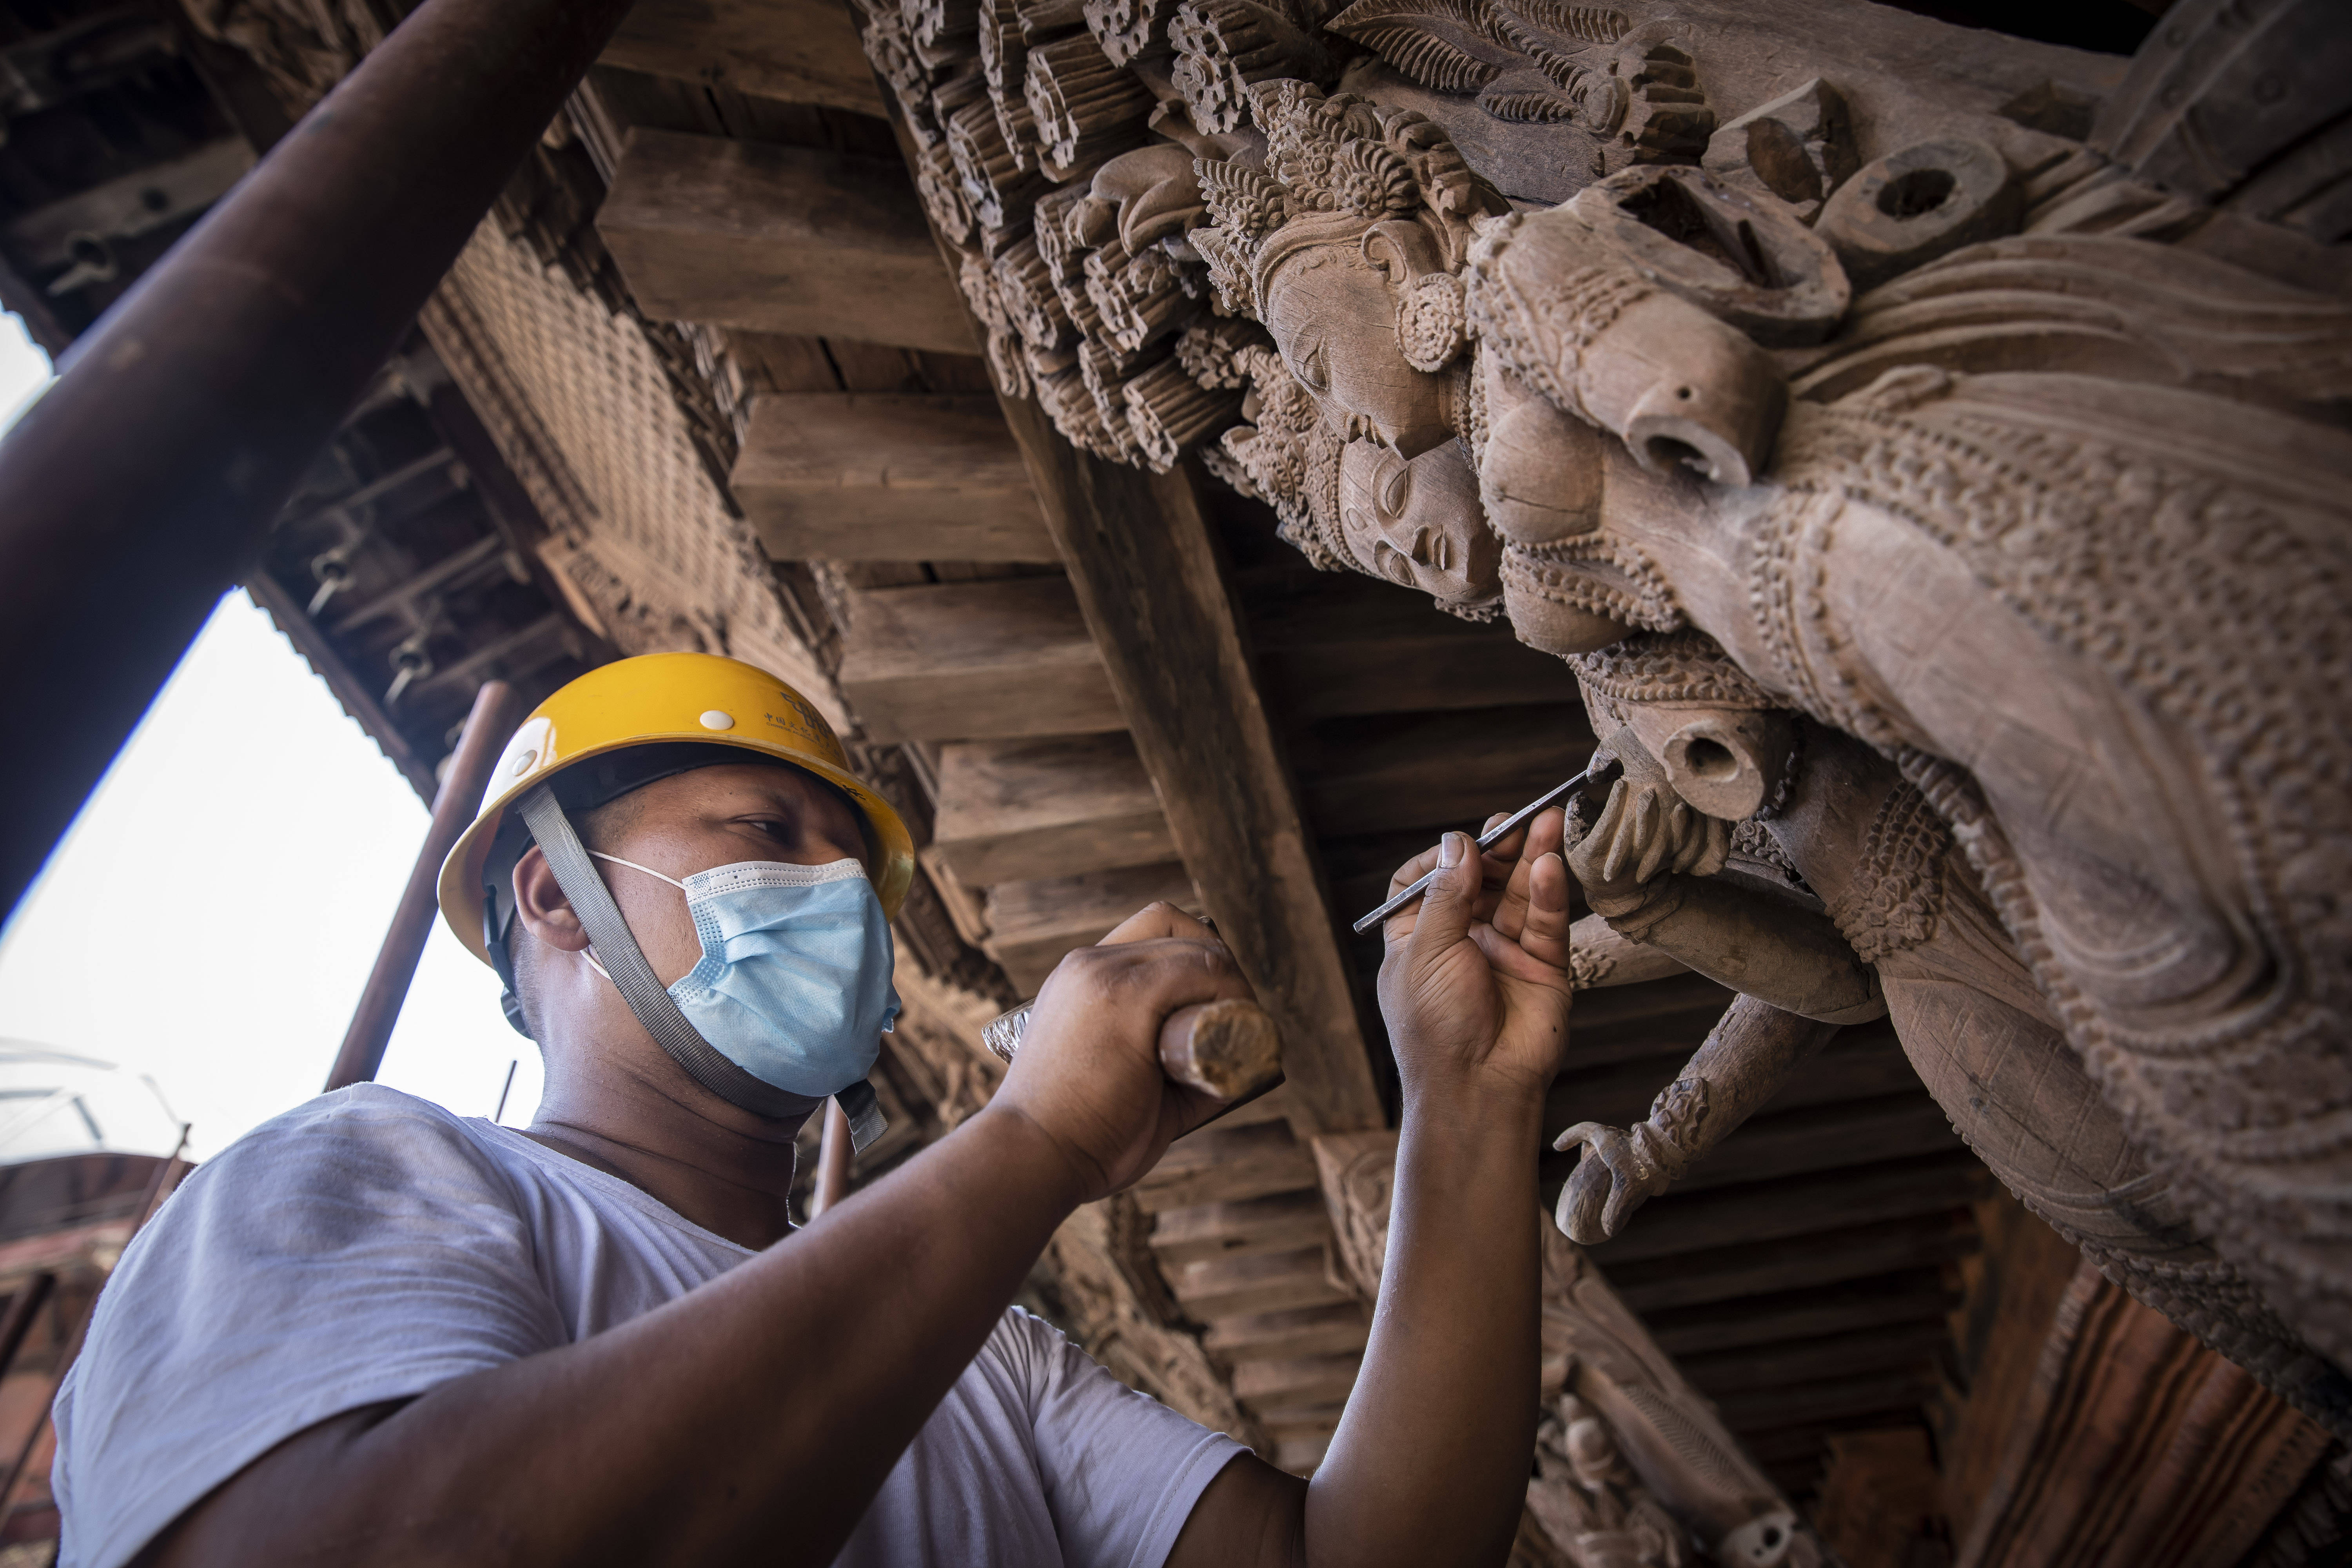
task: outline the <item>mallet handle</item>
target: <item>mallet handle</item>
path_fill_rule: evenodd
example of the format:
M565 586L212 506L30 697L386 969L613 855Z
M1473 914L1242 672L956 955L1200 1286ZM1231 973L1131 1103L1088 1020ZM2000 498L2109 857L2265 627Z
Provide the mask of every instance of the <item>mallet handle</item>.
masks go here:
M1278 1033L1273 1018L1254 1002L1227 999L1181 1008L1164 1020L1157 1047L1162 1068L1171 1079L1227 1104L1248 1099L1279 1082L1282 1075ZM1010 1064L1017 1055L1034 1003L1024 1003L987 1024L982 1037L992 1053Z

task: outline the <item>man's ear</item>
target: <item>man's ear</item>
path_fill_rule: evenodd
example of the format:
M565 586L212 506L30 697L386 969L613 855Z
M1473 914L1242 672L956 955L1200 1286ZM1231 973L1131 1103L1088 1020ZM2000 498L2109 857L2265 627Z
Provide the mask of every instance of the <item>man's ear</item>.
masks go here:
M592 943L540 848L535 843L519 859L512 873L517 918L537 941L552 949L569 952L585 952Z

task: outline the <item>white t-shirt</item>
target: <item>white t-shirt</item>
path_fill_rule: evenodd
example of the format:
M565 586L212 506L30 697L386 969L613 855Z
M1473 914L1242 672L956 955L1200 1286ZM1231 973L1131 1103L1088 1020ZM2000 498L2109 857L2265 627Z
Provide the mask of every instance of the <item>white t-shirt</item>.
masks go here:
M259 1127L189 1177L128 1249L101 1296L86 1347L56 1401L58 1454L52 1479L65 1522L60 1568L119 1568L190 1506L282 1440L326 1418L579 1341L667 1302L756 1255L682 1218L637 1188L503 1129L370 1083L319 1098ZM836 1562L857 1568L929 1564L1158 1568L1205 1486L1242 1447L1120 1384L1040 1319L1011 1310L902 1456Z

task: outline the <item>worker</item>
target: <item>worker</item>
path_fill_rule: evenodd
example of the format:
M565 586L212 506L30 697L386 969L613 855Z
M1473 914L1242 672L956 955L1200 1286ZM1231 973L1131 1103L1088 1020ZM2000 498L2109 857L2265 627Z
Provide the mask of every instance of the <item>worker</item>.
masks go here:
M1252 991L1208 927L1157 904L1055 970L992 1101L941 1140L803 1226L788 1220L796 1132L830 1095L856 1100L897 1010L888 923L914 874L909 834L806 700L748 664L676 653L608 664L556 692L520 727L439 885L449 924L506 982L510 1011L544 1053L546 1092L531 1128L513 1131L366 1082L323 1096L258 1127L193 1173L125 1252L55 1407L66 1568L285 1563L1159 1565L1502 1563L1518 1521L1537 1420L1538 1111L1567 1039L1567 881L1555 813L1497 860L1459 833L1400 870L1400 884L1442 865L1423 906L1391 921L1379 987L1403 1091L1388 1265L1360 1376L1323 1465L1303 1480L1119 1383L1012 1300L1054 1230L1080 1205L1125 1189L1219 1107L1162 1074L1155 1040L1174 1010ZM253 984L269 984L268 932L253 933Z

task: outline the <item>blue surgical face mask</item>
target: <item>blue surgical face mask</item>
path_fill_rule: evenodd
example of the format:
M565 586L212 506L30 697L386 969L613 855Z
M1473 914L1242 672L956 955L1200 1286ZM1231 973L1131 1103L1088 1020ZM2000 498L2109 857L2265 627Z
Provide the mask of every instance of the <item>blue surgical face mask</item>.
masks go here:
M893 943L887 918L860 862L851 858L816 866L749 860L710 868L679 881L631 861L591 850L594 858L653 875L685 892L703 952L695 968L667 988L679 1009L709 1046L758 1079L791 1093L819 1100L865 1079L878 1056L880 1034L890 1031L900 1005L892 982Z

